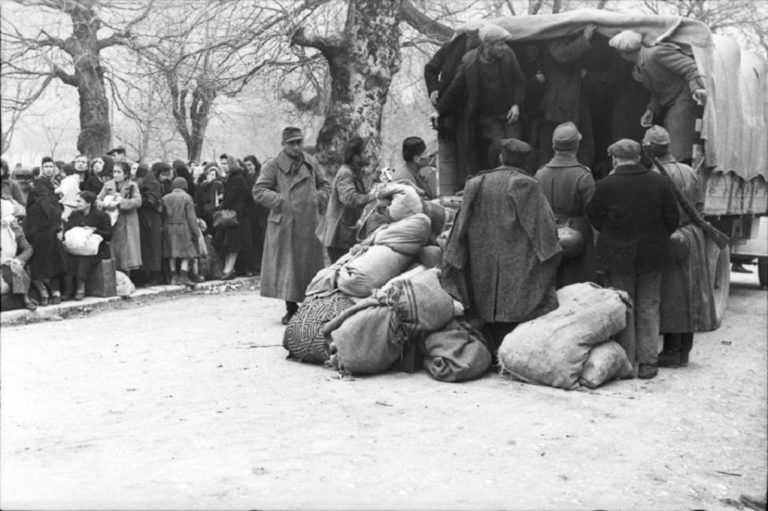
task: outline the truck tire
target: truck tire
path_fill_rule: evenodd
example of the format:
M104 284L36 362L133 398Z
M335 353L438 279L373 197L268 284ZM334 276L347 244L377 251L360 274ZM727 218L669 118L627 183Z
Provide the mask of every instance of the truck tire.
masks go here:
M729 293L731 264L730 257L730 248L727 246L720 250L716 257L712 257L709 262L713 277L714 287L713 295L714 299L716 325L719 327L725 315Z
M768 257L759 257L758 260L758 274L759 282L761 289L768 287Z

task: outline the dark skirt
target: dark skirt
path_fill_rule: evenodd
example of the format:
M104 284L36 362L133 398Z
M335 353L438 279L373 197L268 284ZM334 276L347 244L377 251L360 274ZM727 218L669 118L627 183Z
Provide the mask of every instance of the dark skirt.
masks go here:
M111 258L111 254L108 242L101 242L97 255L87 256L74 255L65 253L66 259L66 273L75 277L80 280L87 282L93 270L102 260Z
M214 239L215 245L218 251L222 253L238 253L250 250L253 244L253 239L250 218L249 214L240 214L239 211L237 215L238 221L238 225L233 227L219 228L215 230Z
M162 254L162 217L160 213L156 211L140 208L138 211L140 230L142 265L142 270L150 272L161 270Z

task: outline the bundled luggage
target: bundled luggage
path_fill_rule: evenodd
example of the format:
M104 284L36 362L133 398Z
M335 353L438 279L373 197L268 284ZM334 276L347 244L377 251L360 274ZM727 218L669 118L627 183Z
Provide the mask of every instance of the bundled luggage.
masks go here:
M322 363L329 359L328 341L322 330L326 323L354 305L352 299L339 291L333 291L328 294L322 295L317 295L307 298L288 324L284 333L283 346L289 353L289 357L302 362L317 363Z
M503 373L507 373L522 381L566 389L577 388L582 371L593 347L604 342L625 328L629 300L626 293L612 289L603 288L591 283L580 283L567 286L557 291L558 309L533 320L521 324L505 337L498 351L498 358Z

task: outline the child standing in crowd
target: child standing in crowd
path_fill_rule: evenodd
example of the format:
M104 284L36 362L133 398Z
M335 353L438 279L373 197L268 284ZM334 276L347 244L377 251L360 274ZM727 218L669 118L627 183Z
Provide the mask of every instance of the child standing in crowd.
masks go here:
M198 241L200 237L200 231L194 209L193 201L187 192L188 184L186 179L182 177L175 177L172 182L172 191L162 198L164 212L163 255L168 258L172 285L182 284L188 284L191 279L193 283L204 280L195 274L188 275L190 261L200 256ZM176 259L180 259L180 272L176 272Z

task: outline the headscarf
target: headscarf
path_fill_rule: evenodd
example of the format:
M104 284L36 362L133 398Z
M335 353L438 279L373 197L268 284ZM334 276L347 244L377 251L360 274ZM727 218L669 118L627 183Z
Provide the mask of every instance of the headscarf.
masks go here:
M100 157L104 163L101 173L102 178L106 180L107 179L111 179L113 176L114 165L114 161L112 157L105 155Z

